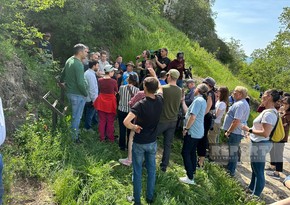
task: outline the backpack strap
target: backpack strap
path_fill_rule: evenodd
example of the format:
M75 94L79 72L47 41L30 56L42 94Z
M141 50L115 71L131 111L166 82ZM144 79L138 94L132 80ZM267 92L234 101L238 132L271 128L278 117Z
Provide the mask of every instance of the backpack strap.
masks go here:
M130 85L127 85L127 90L128 88L131 98L135 95L133 93Z
M277 113L279 112L275 113L277 117L277 120L274 127L273 128L269 136L270 142L271 140L273 135L277 127L279 120L279 113ZM273 110L269 111L274 113L274 111Z

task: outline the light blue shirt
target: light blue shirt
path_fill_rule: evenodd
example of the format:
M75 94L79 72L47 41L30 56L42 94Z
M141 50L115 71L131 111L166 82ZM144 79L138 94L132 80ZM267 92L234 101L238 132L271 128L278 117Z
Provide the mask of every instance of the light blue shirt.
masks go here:
M188 132L191 136L193 138L197 139L201 139L204 135L204 117L206 109L207 103L206 105L206 101L201 95L197 95L194 99L192 103L189 107L185 116L185 121L186 123L190 116L191 115L195 115L196 117L196 118L193 124L189 129Z
M88 69L84 74L85 79L87 83L87 90L88 96L86 98L86 102L94 102L95 100L98 96L98 85L95 71L91 69Z
M242 124L246 124L250 113L250 108L248 102L244 99L243 99L234 103L229 109L225 117L223 128L224 130L228 130L230 126L234 119L236 119L240 120L241 124L241 125L237 126L237 128L231 132L238 135L241 135L242 133L241 127Z
M139 82L139 78L137 73L133 71L129 72L127 71L123 73L122 79L123 83L121 84L126 85L128 84L127 80L130 74L133 74L137 76L137 82Z

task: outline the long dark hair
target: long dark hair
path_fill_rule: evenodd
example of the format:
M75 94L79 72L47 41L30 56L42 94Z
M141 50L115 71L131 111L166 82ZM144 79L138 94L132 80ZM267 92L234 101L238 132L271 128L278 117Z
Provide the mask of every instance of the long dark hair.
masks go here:
M290 96L285 97L283 98L283 102L288 104L289 106L290 104ZM285 111L290 111L290 105L289 108Z
M225 102L227 108L228 108L229 102L229 91L228 87L224 86L220 86L218 90L220 91L219 99L220 101Z

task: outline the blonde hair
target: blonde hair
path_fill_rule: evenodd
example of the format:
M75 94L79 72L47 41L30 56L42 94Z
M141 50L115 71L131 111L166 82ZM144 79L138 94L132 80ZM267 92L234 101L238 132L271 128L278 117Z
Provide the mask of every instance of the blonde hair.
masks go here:
M242 98L246 98L248 94L248 89L242 86L236 86L235 91L237 91L241 93L242 97Z

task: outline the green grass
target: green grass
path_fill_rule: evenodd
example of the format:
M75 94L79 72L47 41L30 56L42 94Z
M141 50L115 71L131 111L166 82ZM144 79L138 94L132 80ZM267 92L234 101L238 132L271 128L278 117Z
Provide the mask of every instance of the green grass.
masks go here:
M131 195L133 190L132 183L132 168L123 166L118 163L118 159L126 156L126 153L119 150L117 143L99 142L98 136L91 134L82 135L84 143L79 145L72 143L68 131L69 124L65 119L61 123L61 129L59 129L54 137L46 130L46 126L50 127L50 122L41 120L36 123L31 123L23 126L15 135L15 140L13 145L6 145L4 149L4 155L6 163L5 170L5 186L9 188L10 183L18 177L35 178L40 181L44 181L51 185L54 193L54 200L59 204L105 204L129 204L126 200L126 196ZM234 204L252 204L253 202L247 200L242 188L237 181L229 177L223 169L217 165L207 163L204 170L198 170L195 179L198 185L192 186L181 184L178 180L179 177L184 175L181 153L182 142L180 138L175 138L173 145L170 166L167 172L163 173L157 167L157 177L154 204ZM145 196L146 184L146 170L143 170L143 191L142 195ZM160 155L162 144L162 136L158 141ZM158 165L160 160L158 156L157 163ZM9 193L6 199L9 200Z

